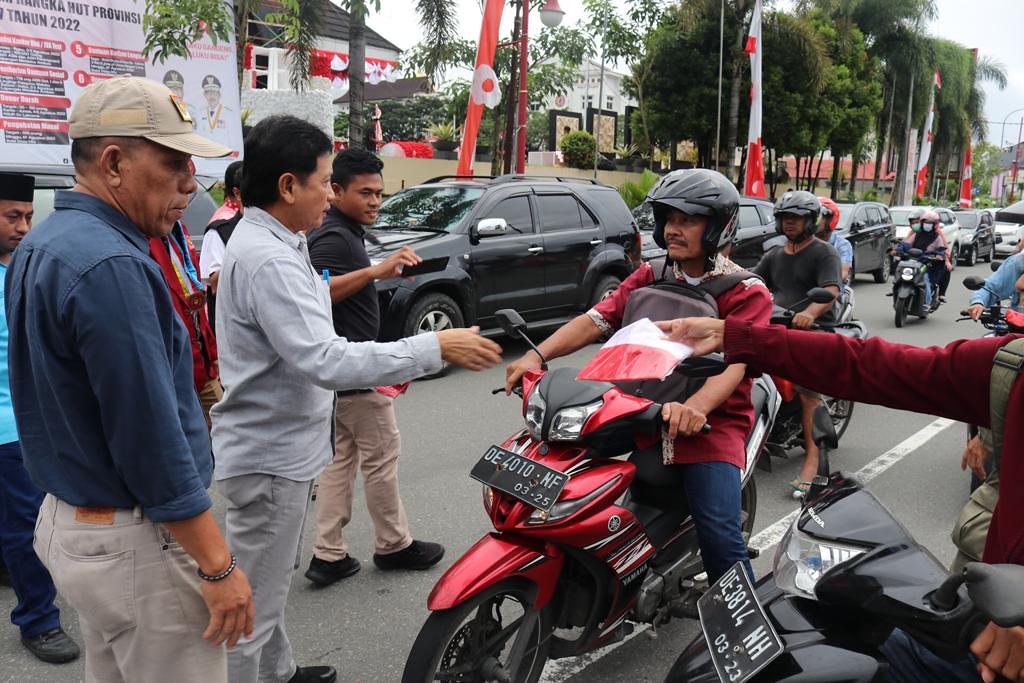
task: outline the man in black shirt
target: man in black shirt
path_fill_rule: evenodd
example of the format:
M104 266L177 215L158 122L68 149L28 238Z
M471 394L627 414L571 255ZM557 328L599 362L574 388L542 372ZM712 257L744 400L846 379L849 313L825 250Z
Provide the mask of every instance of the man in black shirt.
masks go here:
M374 563L381 569L425 569L441 561L445 549L439 544L413 540L400 496L397 476L400 440L391 398L373 389L338 392L335 421L336 442L334 460L321 475L317 491L317 536L313 556L305 576L318 585L328 585L359 572L360 562L349 555L341 533L351 518L353 491L357 469L362 468L367 505L376 533ZM333 163L332 185L335 198L322 226L308 235L310 258L316 271L328 270L336 333L353 342L377 340L380 312L374 280L400 276L403 267L419 264L422 260L406 246L382 262L373 265L365 251L366 227L375 223L383 192L382 163L375 155L359 148L339 152Z
M752 271L762 277L772 293L775 304L796 311L792 326L801 329L808 329L817 321L828 323L835 323L833 303L815 304L807 300L807 291L816 287L825 288L837 296L842 282L840 257L834 247L814 237L820 213L820 202L812 193L804 191L791 191L784 194L778 201L775 208L776 230L787 237L785 245L771 249ZM796 387L801 398L806 457L798 477L789 483L795 498L803 497L818 467L819 451L812 438L812 421L814 410L822 401L819 394Z

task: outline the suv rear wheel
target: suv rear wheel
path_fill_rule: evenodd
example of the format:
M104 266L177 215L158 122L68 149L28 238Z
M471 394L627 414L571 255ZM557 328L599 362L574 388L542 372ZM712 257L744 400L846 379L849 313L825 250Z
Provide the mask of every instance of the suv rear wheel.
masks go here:
M594 288L591 302L591 306L595 305L609 296L618 288L621 283L621 279L613 275L606 275L601 277Z
M464 327L464 321L462 313L458 305L450 296L437 292L425 294L414 303L407 318L403 332L403 336L412 336L418 334L441 331L447 329Z

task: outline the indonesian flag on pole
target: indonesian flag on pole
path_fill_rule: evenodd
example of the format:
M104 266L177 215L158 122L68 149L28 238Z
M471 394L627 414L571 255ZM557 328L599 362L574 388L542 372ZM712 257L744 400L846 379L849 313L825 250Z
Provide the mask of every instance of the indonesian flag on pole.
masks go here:
M972 192L972 153L970 140L968 141L963 168L961 175L961 184L960 191L959 206L963 208L971 208L973 199Z
M762 1L756 0L745 50L750 57L751 73L750 112L749 123L747 161L745 179L745 194L760 197L766 197L762 136Z
M941 75L939 69L937 68L934 75L934 86L939 89L943 88L942 87Z
M677 365L692 354L692 348L684 344L669 341L666 335L647 317L622 328L611 337L594 357L580 372L576 379L596 381L628 381L664 378L671 374Z
M497 78L493 69L494 54L497 45L500 22L505 0L486 0L478 47L476 64L468 109L461 142L457 174L469 176L474 172L472 166L474 159L479 128L484 106L494 108L500 101L500 91Z
M375 104L374 121L374 138L376 141L376 149L379 151L383 145L381 120L382 114L379 105Z
M931 103L926 121L925 133L922 139L921 151L919 156L916 195L919 197L925 195L929 159L934 135L932 130L934 121L935 107L935 92L933 88L931 99ZM942 85L940 72L937 68L934 75L934 85L936 89L941 89Z

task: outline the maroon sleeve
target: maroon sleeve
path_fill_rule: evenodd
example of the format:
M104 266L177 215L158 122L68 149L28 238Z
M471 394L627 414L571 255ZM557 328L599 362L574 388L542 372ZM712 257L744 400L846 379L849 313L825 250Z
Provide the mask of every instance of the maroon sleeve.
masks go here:
M765 326L729 319L725 325L724 344L728 361L745 363L763 372L774 373L810 389L840 398L940 416L984 426L989 426L989 390L992 362L998 348L1012 340L1011 336L956 341L944 347L923 348L889 342L877 337L866 340L852 339L839 334L790 330L780 326Z
M591 310L602 318L614 331L621 327L627 301L632 292L653 282L654 278L653 272L649 264L643 264L623 281L615 291L605 299L597 303Z
M756 325L765 325L769 323L773 308L772 300L770 292L760 279L753 278L753 282L749 281L739 284L721 296L718 301L721 318L752 323Z

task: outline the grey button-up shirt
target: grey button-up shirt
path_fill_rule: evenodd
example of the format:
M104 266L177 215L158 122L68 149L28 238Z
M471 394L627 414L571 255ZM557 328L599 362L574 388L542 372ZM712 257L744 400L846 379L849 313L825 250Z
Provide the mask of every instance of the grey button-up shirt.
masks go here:
M291 232L266 211L248 206L226 249L218 287L216 325L224 398L211 409L216 480L253 473L271 474L302 482L316 477L331 460L335 449L331 439L334 391L396 384L441 370L440 346L435 334L426 334L391 343L354 343L335 335L328 284L310 265L305 235Z

